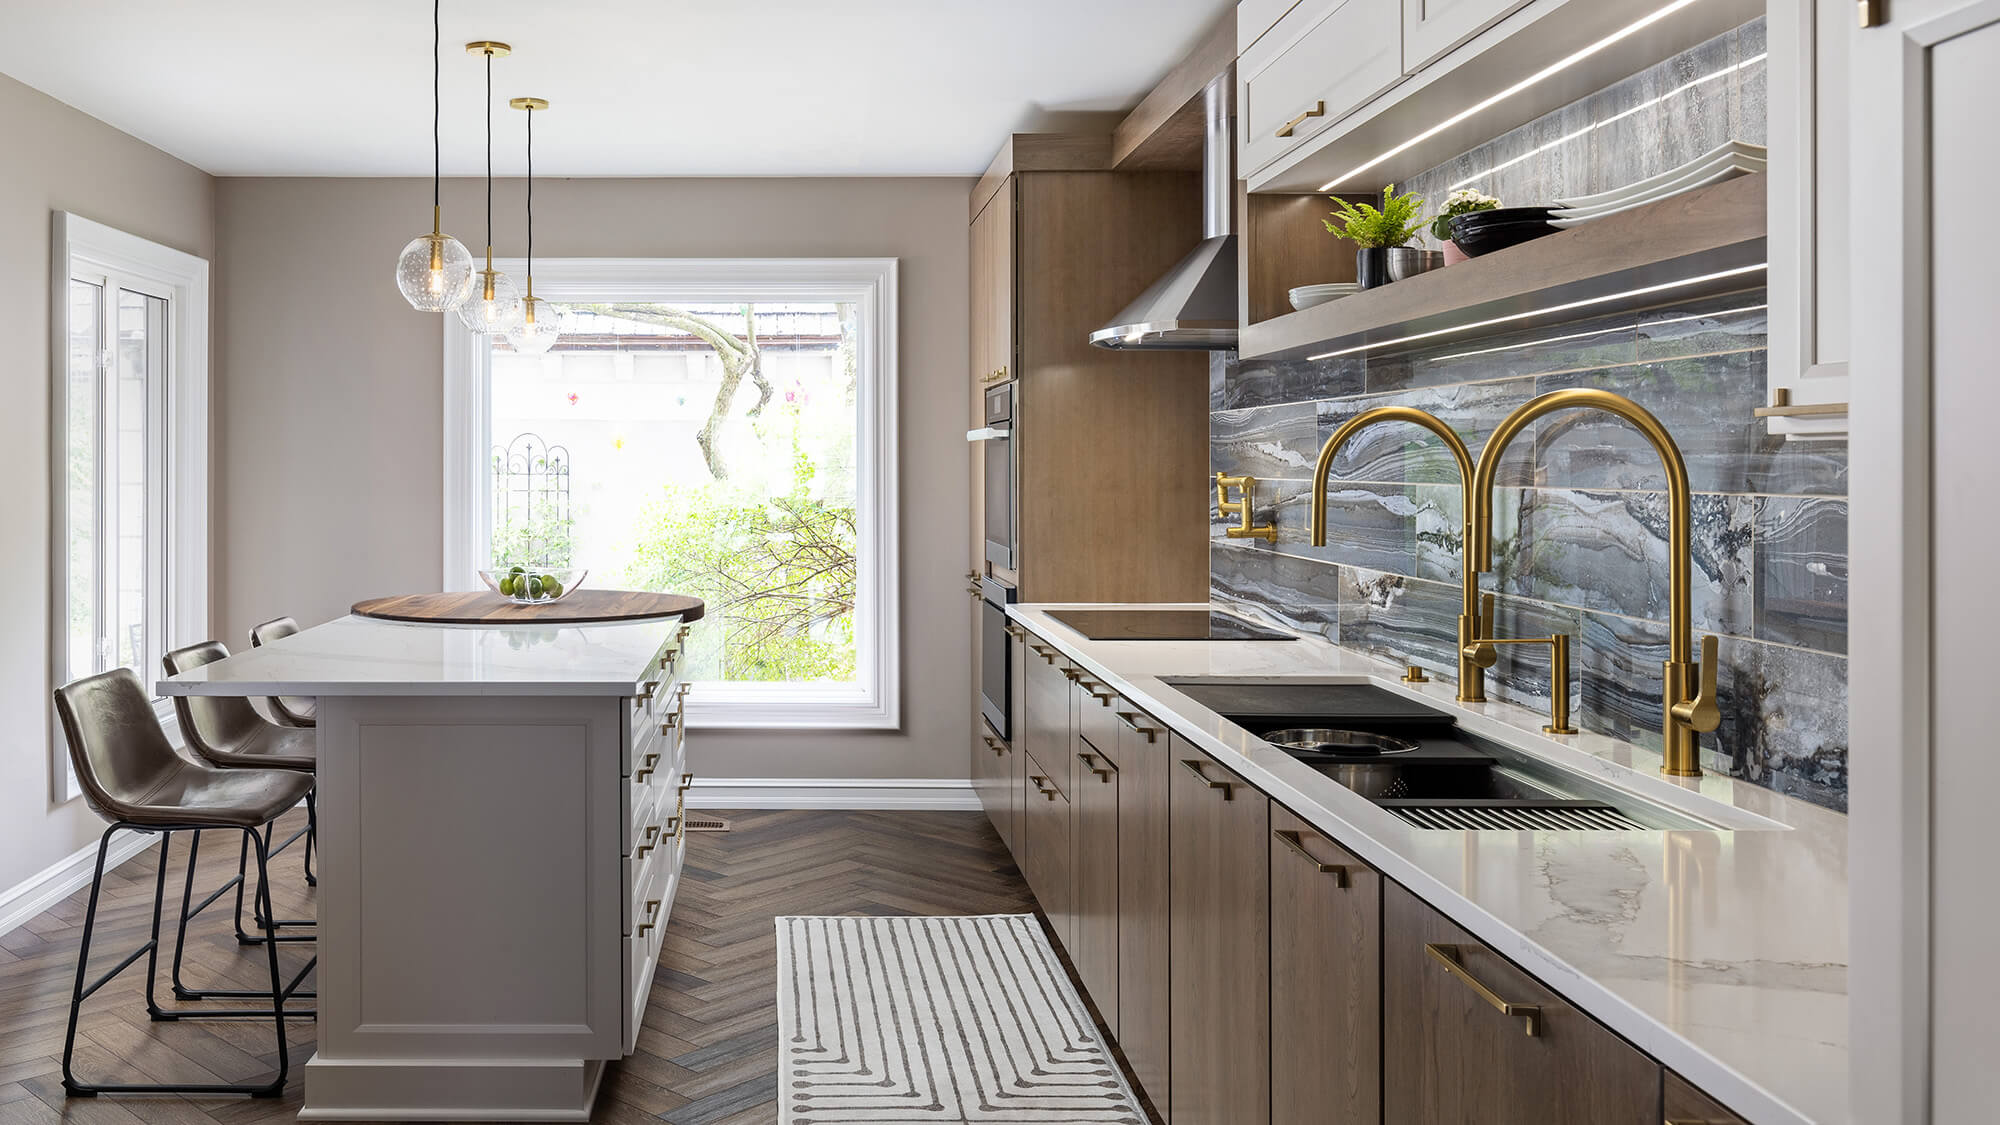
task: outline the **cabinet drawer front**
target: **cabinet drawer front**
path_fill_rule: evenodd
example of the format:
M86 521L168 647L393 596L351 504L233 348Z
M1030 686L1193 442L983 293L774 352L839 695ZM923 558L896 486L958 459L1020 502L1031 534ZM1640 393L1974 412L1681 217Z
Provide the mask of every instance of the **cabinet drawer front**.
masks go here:
M1404 36L1404 67L1407 73L1413 73L1476 35L1515 10L1526 5L1529 0L1403 0L1405 17Z
M1310 1125L1325 1121L1381 1121L1381 876L1284 808L1272 806L1270 843L1272 980L1281 984L1272 990L1272 1125Z
M1665 1076L1664 1103L1664 1120L1667 1125L1748 1125L1747 1121L1719 1104L1675 1073L1667 1072Z
M1080 980L1114 1037L1120 1033L1118 960L1120 925L1119 876L1122 859L1119 844L1119 803L1120 773L1108 758L1088 743L1080 743L1076 796L1072 804L1073 857L1072 898L1075 940L1071 956Z
M1045 773L1031 754L1025 762L1029 776L1021 827L1023 857L1020 862L1023 875L1066 950L1074 950L1072 903L1072 807L1068 797L1047 783ZM1043 777L1043 784L1037 788L1034 778Z
M1078 684L1079 731L1095 750L1116 759L1119 721L1116 712L1121 709L1130 710L1130 705L1105 685L1086 675Z
M1443 1125L1659 1125L1662 1119L1660 1066L1407 891L1390 883L1384 890L1383 989L1384 1120Z
M1239 120L1242 132L1239 166L1244 175L1258 170L1402 79L1402 12L1399 0L1315 0L1293 9L1268 35L1239 61Z

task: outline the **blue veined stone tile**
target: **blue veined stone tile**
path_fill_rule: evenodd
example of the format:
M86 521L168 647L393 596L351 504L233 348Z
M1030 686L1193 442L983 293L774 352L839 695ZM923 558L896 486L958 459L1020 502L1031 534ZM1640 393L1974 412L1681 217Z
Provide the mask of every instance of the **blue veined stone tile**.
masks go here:
M1756 350L1718 355L1656 360L1608 369L1542 377L1536 384L1540 393L1575 387L1598 388L1628 397L1655 415L1680 447L1695 492L1768 492L1781 481L1797 492L1843 494L1846 486L1845 442L1787 442L1771 433L1752 412L1765 401L1766 352ZM1583 410L1542 418L1534 434L1542 484L1550 487L1664 489L1666 477L1659 458L1639 432L1620 419L1600 411Z
M1417 663L1455 682L1460 591L1457 587L1359 568L1340 567L1339 632L1341 644L1399 663Z
M1733 44L1727 32L1590 96L1601 126L1590 133L1595 175L1592 193L1617 188L1685 164L1730 138Z
M1318 425L1314 403L1308 401L1261 407L1214 412L1210 416L1211 471L1220 471L1233 476L1247 473L1262 478L1310 478L1319 448Z
M1735 58L1741 67L1732 77L1731 130L1733 138L1764 145L1768 139L1768 60L1760 59L1768 50L1767 26L1764 17L1759 17L1732 32Z
M1361 357L1357 355L1321 361L1274 361L1253 359L1236 363L1227 374L1221 406L1227 410L1342 396L1360 393L1365 389L1365 370Z
M1764 349L1769 338L1767 292L1757 288L1687 306L1677 306L1643 313L1638 320L1638 359L1662 359L1692 355Z
M1517 595L1662 621L1670 612L1669 512L1665 493L1531 489L1502 491L1495 497L1493 577L1499 589ZM1753 502L1749 497L1698 495L1693 501L1691 611L1696 628L1747 635L1753 631Z
M1590 369L1629 363L1637 358L1635 319L1630 316L1602 317L1509 332L1484 332L1399 353L1371 355L1368 360L1367 389L1372 393Z
M1846 658L1724 636L1719 646L1718 692L1722 721L1717 731L1701 736L1704 767L1838 810L1846 809ZM1664 623L1586 612L1583 619L1581 727L1660 751L1663 703L1662 664L1669 652Z
M1288 553L1332 563L1404 575L1416 574L1419 537L1424 525L1425 509L1438 503L1436 494L1445 490L1396 485L1330 486L1327 492L1327 543L1322 548L1310 545L1308 509L1310 482L1300 482L1296 515L1278 522L1280 546Z
M1466 444L1475 464L1488 435L1504 416L1533 396L1536 382L1531 378L1424 388L1355 398L1322 401L1317 404L1317 438L1322 444L1346 421L1368 410L1386 406L1414 407L1428 412L1450 427ZM1383 422L1356 433L1341 450L1331 466L1331 481L1422 482L1459 485L1460 474L1456 462L1442 440L1418 426L1401 422ZM1523 442L1519 453L1510 450L1500 472L1502 482L1528 484L1532 475L1532 447Z
M1455 583L1461 582L1464 569L1465 526L1464 493L1457 485L1406 485L1410 495L1421 501L1416 511L1416 577Z
M1580 678L1577 674L1576 648L1581 639L1581 610L1532 600L1502 596L1495 599L1494 636L1514 638L1541 637L1559 633L1571 637L1572 671L1570 688L1572 713L1581 705ZM1550 707L1551 673L1551 651L1548 645L1509 645L1498 646L1498 661L1486 674L1486 695L1490 697L1546 711Z
M1843 812L1847 806L1848 723L1846 702L1849 694L1846 657L1731 638L1721 643L1722 661L1732 670L1731 691L1722 694L1724 751L1731 757L1737 776L1778 791Z
M1338 568L1328 564L1269 552L1246 550L1236 544L1212 543L1210 553L1212 596L1217 600L1245 609L1253 609L1288 627L1338 641L1338 600L1340 585Z
M1757 497L1755 517L1756 635L1760 639L1837 653L1846 653L1848 608L1848 521L1846 500L1833 498Z
M1224 409L1229 379L1231 372L1238 362L1237 353L1232 350L1209 352L1209 408L1211 412Z

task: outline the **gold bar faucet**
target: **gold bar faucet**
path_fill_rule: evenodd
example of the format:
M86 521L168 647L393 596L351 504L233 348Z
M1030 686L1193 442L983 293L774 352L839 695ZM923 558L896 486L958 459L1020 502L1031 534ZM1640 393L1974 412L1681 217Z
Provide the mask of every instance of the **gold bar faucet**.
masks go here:
M1339 449L1358 432L1377 423L1396 421L1412 423L1429 430L1442 440L1455 458L1461 479L1462 509L1467 522L1460 529L1464 551L1462 570L1463 602L1458 624L1458 702L1484 702L1484 667L1466 655L1480 634L1478 594L1478 568L1475 563L1470 522L1473 505L1473 463L1465 444L1450 427L1429 413L1413 407L1387 406L1368 410L1347 421L1330 436L1319 454L1313 478L1310 523L1311 542L1315 546L1326 545L1326 488L1332 462Z
M1713 634L1702 638L1700 661L1694 661L1691 601L1691 489L1681 451L1658 419L1634 401L1608 391L1575 387L1538 396L1507 415L1486 443L1477 469L1471 531L1467 543L1468 558L1482 570L1492 567L1492 495L1499 465L1508 445L1531 423L1547 414L1570 409L1597 409L1622 419L1639 431L1653 447L1665 469L1669 497L1669 655L1663 666L1663 773L1671 776L1700 777L1699 734L1717 729L1721 720L1717 698L1717 642ZM1461 657L1496 638L1479 638L1475 632L1471 641L1461 645Z
M1254 492L1257 478L1249 475L1229 476L1217 471L1215 478L1218 511L1224 516L1235 515L1240 516L1240 526L1225 528L1227 538L1262 538L1275 545L1277 534L1275 525L1253 526ZM1228 490L1233 487L1239 489L1239 499L1234 502L1227 499Z

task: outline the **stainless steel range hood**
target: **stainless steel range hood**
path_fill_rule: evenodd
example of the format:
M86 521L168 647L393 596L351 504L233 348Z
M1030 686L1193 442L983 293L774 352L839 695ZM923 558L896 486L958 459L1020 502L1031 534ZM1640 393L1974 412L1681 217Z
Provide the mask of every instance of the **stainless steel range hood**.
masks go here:
M1204 238L1186 257L1103 328L1091 334L1090 343L1105 348L1139 350L1231 350L1238 345L1238 256L1232 218L1234 194L1234 144L1231 109L1232 75L1226 71L1204 90L1205 138L1203 164Z

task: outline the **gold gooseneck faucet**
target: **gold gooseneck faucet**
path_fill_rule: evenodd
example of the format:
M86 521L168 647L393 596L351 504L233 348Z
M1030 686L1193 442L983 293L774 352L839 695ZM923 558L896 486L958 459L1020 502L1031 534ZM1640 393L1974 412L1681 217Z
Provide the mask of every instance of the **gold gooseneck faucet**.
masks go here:
M1681 451L1656 416L1628 398L1599 389L1577 388L1551 392L1530 400L1506 417L1485 444L1477 469L1467 546L1468 569L1490 569L1492 562L1492 494L1499 465L1508 445L1532 422L1553 412L1580 408L1601 410L1627 421L1647 439L1660 458L1666 474L1669 499L1669 655L1663 666L1663 773L1671 776L1700 777L1698 733L1716 730L1721 719L1716 697L1717 641L1713 634L1702 638L1700 663L1694 662L1691 602L1691 489ZM1485 640L1475 633L1468 645L1474 649Z
M1339 449L1360 430L1379 423L1397 421L1418 425L1437 435L1452 453L1459 469L1465 523L1460 527L1464 553L1462 570L1463 602L1458 624L1458 700L1462 702L1484 702L1484 666L1473 659L1468 651L1481 634L1478 595L1478 567L1475 562L1471 530L1474 466L1465 444L1449 426L1425 411L1411 407L1387 406L1368 410L1341 425L1322 446L1314 472L1310 516L1311 543L1315 546L1326 545L1326 488L1332 462Z

